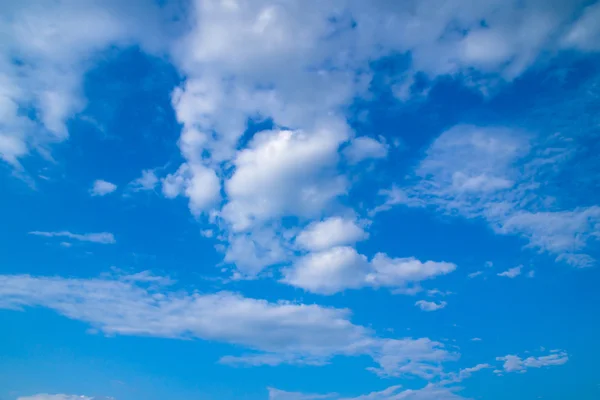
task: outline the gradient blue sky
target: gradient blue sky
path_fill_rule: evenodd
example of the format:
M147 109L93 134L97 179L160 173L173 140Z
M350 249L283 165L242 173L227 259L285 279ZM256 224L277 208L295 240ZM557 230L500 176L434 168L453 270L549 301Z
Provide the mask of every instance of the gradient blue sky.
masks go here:
M469 0L391 1L334 0L24 1L0 4L0 222L0 400L310 400L460 400L599 399L599 346L600 166L600 3L581 0Z

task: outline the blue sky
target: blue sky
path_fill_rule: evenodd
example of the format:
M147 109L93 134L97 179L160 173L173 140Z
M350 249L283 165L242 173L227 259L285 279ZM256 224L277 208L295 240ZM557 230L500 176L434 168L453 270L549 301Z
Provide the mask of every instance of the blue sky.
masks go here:
M600 3L562 0L300 1L291 0L71 1L26 1L1 4L0 118L0 400L119 400L158 399L337 400L598 399L599 320L600 192L598 186L600 135Z

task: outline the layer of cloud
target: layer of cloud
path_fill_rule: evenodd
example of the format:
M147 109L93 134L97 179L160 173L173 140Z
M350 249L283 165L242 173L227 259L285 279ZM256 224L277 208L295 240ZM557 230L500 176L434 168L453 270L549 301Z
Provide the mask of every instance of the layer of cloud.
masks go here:
M72 233L67 231L49 232L37 231L33 231L28 234L39 236L48 237L62 237L70 239L79 241L96 243L103 244L112 244L116 243L116 241L113 234L105 232L97 233L90 233L80 234Z
M0 308L22 310L27 307L45 307L69 318L82 321L107 334L163 337L176 339L193 338L218 341L242 346L249 352L245 355L223 357L220 362L275 365L285 363L320 365L327 362L334 356L370 356L377 366L372 368L374 372L386 376L410 375L431 378L443 373L443 362L454 360L457 355L446 350L442 344L425 338L390 339L377 337L370 329L351 323L349 310L286 302L275 303L249 298L230 292L207 294L168 290L157 280L123 278L101 279L35 278L27 275L7 276L0 276Z

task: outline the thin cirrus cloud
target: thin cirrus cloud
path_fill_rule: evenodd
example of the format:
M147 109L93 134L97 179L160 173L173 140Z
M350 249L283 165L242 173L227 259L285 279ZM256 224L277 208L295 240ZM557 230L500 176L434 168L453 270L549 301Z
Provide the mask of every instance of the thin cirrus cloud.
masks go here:
M535 357L536 356L531 356L524 359L515 355L509 355L502 357L498 357L497 360L503 362L503 370L506 372L518 372L523 373L530 368L539 368L563 365L568 362L569 358L568 354L565 351L557 350L548 355Z
M72 233L68 231L47 232L41 231L33 231L28 233L31 235L40 236L54 238L66 238L79 241L86 242L96 243L101 244L112 244L116 243L115 236L111 233L106 232L96 233L88 233L82 234ZM69 244L61 244L66 247L69 247Z

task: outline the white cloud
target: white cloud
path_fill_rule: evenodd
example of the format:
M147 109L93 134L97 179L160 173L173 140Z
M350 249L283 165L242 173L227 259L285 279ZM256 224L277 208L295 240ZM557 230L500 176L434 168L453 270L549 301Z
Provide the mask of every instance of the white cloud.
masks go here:
M93 186L90 190L90 194L93 196L104 196L113 192L117 189L117 186L113 183L102 180L96 180L93 185Z
M350 245L362 240L368 238L368 234L353 220L340 217L331 217L325 220L313 223L308 226L296 237L295 242L303 248L312 251L326 250L330 248L342 245Z
M0 48L0 115L3 123L0 129L0 158L18 168L22 168L19 160L34 150L50 159L50 145L68 139L67 120L84 109L85 103L81 83L86 70L92 65L98 53L109 46L125 47L136 43L145 51L152 52L163 46L160 29L158 8L150 1L130 3L103 3L95 1L57 1L50 6L42 2L28 1L2 4L0 10L4 18L0 22L0 28L6 37ZM21 111L23 107L32 109L35 116L24 115Z
M423 300L419 300L414 304L418 307L423 311L430 312L439 310L445 308L447 304L448 303L444 301L437 303Z
M535 276L535 272L536 271L532 270L528 272L527 277L530 278L534 278Z
M167 175L162 181L162 191L166 198L174 198L183 194L189 198L189 206L190 212L196 216L211 209L218 204L220 197L220 190L221 186L219 178L214 170L199 163L194 164L182 164L175 173Z
M248 147L237 154L233 162L236 168L232 177L224 183L229 200L222 210L222 216L232 227L233 231L242 231L269 220L287 215L306 217L318 216L333 198L346 192L346 183L344 178L337 175L335 168L338 157L337 148L347 137L348 133L345 124L336 121L325 123L312 132L279 130L259 133L252 140Z
M485 220L496 233L518 235L526 239L529 246L555 255L559 261L563 260L575 266L586 266L593 263L593 259L583 252L592 240L598 239L596 233L600 227L600 208L596 206L571 210L558 210L538 192L545 183L540 181L544 175L552 171L569 156L570 150L561 142L562 138L555 137L536 142L527 134L502 128L479 127L458 125L441 134L430 146L425 157L415 169L412 179L413 184L403 189L395 188L385 193L388 198L386 204L377 207L375 211L383 211L395 204L404 204L411 207L432 207L444 213Z
M271 388L269 390L269 400L300 400L321 399L344 400L465 400L467 399L457 394L458 388L445 387L439 385L430 384L420 389L404 389L399 385L390 387L381 391L374 392L356 397L343 397L337 394L328 394L322 395L287 392Z
M386 255L381 253L376 254L371 261L351 247L347 246L339 246L324 251L312 253L302 257L294 263L292 267L283 269L283 282L315 293L326 294L333 294L348 289L357 289L363 287L388 287L404 289L409 285L450 273L456 269L456 265L449 263L428 261L422 262L413 258L390 258Z
M600 50L600 29L598 26L597 22L600 18L600 2L587 7L579 18L571 27L563 38L563 45L566 47L572 47L587 51L596 51Z
M478 342L483 340L480 338L474 337L476 338L472 338L471 341Z
M290 392L284 391L274 388L268 388L269 395L268 400L305 400L328 399L334 399L338 396L334 394L317 395L319 394L308 394L296 392Z
M52 232L33 231L28 234L39 236L50 237L64 237L75 240L86 242L90 242L104 244L112 244L117 243L112 233L103 232L99 233L95 233L77 234L66 231Z
M386 158L388 154L388 148L386 144L382 142L366 136L354 138L350 143L350 145L343 149L343 154L350 164L356 164L367 159L377 159Z
M523 266L516 266L518 267L511 268L506 271L497 274L498 276L503 277L511 278L511 279L521 275Z
M93 397L73 395L57 394L52 395L50 394L38 394L30 396L18 397L17 400L100 400L99 398Z
M251 353L238 357L223 357L223 363L276 364L282 363L323 364L334 356L352 356L365 355L371 357L378 367L372 370L383 375L435 376L443 371L442 364L458 356L445 350L442 344L428 339L386 339L377 337L370 329L350 323L350 310L287 302L274 303L245 297L231 292L219 292L211 294L190 293L180 290L166 291L159 280L143 274L135 277L97 279L37 278L26 275L0 276L0 308L21 309L28 307L45 307L69 318L85 322L107 334L150 336L179 339L192 338L218 341L245 347Z
M483 274L483 271L475 271L477 272L469 273L467 276L472 279L473 278L480 276Z
M129 186L135 191L145 191L154 190L158 184L159 180L154 171L155 170L143 170L142 175L138 178L130 182Z
M497 360L504 362L503 366L504 372L525 372L529 368L538 368L562 365L568 362L569 357L567 353L563 351L559 351L546 356L534 357L533 356L523 359L515 355L508 355L504 357L498 357Z

